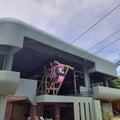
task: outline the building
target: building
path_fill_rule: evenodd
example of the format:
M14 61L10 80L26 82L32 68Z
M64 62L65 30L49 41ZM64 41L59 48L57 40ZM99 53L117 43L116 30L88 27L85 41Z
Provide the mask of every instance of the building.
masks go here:
M0 120L25 120L26 117L31 116L32 118L37 115L38 117L43 116L47 119L60 120L102 120L102 116L101 107L104 107L112 112L112 101L120 100L120 90L109 87L109 81L113 80L116 76L116 66L111 62L90 53L84 50L71 45L55 37L32 26L21 21L15 19L9 18L0 19ZM50 63L54 60L58 61L65 65L65 77L64 82L60 83L51 82L49 78Z

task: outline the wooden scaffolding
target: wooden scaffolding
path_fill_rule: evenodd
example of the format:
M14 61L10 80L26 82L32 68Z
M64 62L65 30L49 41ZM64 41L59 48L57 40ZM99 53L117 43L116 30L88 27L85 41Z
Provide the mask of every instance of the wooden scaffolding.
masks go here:
M43 72L42 78L43 79L39 80L38 93L39 94L50 94L57 95L58 94L63 83L64 82L59 83L53 82L51 82L49 77L50 69L44 69L44 74ZM78 73L81 74L81 72L77 71L72 67L68 65L64 65L65 67L65 76L66 76L69 70L73 70L73 75L74 89L74 93L75 95L78 93L77 86L76 88L77 84L76 82L78 79Z

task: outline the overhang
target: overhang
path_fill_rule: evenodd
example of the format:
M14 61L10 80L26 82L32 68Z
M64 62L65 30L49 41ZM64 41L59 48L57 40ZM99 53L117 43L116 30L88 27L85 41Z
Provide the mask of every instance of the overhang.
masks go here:
M95 99L106 100L107 101L111 101L120 100L120 90L118 89L106 87L100 86L94 86L93 89L93 94Z
M19 82L20 73L19 72L15 72L11 71L0 70L0 95L10 95L15 93L18 86Z
M72 55L79 57L83 59L86 59L94 63L95 63L95 70L99 72L100 72L113 76L117 76L116 71L115 64L111 62L97 56L77 47L70 44L60 39L56 38L56 37L51 35L28 24L23 22L16 19L10 18L2 18L4 19L0 19L0 36L1 42L0 40L0 45L15 46L13 47L23 48L24 44L24 42L25 38L29 38L35 41L48 46L48 47L52 47L56 49ZM44 49L43 51L45 51Z

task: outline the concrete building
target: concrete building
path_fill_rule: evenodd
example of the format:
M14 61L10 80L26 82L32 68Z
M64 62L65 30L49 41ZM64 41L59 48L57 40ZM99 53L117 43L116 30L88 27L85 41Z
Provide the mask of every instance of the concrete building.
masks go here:
M10 18L4 18L0 20L0 120L25 120L29 116L34 117L37 115L38 117L43 116L47 119L56 120L102 120L102 112L101 108L105 107L107 109L112 113L113 109L112 106L112 102L118 101L120 98L120 90L109 87L109 81L113 80L116 76L116 66L111 62L90 53L82 49L76 47L67 43L62 40L55 37L32 26L28 24L18 20ZM59 61L61 63L65 65L66 75L63 83L59 83L51 82L49 78L50 64L53 60Z

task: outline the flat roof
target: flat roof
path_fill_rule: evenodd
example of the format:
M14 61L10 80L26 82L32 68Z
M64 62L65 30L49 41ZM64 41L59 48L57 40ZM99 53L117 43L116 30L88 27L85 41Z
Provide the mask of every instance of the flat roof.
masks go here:
M74 51L80 51L85 54L80 54L80 58L81 57L86 59L87 58L89 60L91 60L92 56L93 56L106 61L112 63L114 63L101 57L91 53L86 50L80 48L72 44L70 44L70 43L58 38L57 37L50 34L49 33L39 29L31 25L20 20L13 18L9 18L9 17L7 18L1 18L0 21L0 26L3 26L3 24L6 25L4 24L8 25L9 29L10 27L11 29L12 30L12 28L17 29L19 26L19 33L16 33L24 37L28 37L34 39L34 40L50 46L53 47L54 47L63 51L71 53L75 55L76 55L75 52L72 52L71 49L74 49ZM48 40L47 38L49 38L49 42ZM14 32L12 31L9 33ZM41 38L39 39L36 38ZM59 48L58 46L59 43ZM79 54L77 54L78 55L79 57ZM31 36L30 34L31 32ZM16 41L15 39L14 41Z
M0 45L0 50L2 50L1 46L10 46L19 48L21 50L23 49L24 52L29 51L29 48L36 51L39 51L38 54L38 56L40 51L41 54L40 58L41 56L42 58L46 57L44 56L55 55L51 53L60 54L61 54L61 56L65 58L67 53L67 56L73 56L71 57L72 58L68 57L69 60L75 58L79 59L80 57L80 61L82 60L86 60L92 62L90 63L95 63L95 69L96 71L111 75L116 76L116 67L114 63L105 59L90 53L87 51L75 46L56 37L33 26L29 24L24 22L17 19L11 18L3 18L1 19L0 20L0 40L1 38ZM42 45L44 46L46 47L42 47ZM28 54L32 54L32 51L31 53ZM37 45L38 43L39 45L39 46ZM24 56L25 58L25 53ZM75 56L77 57L72 57ZM11 47L10 48L11 50ZM44 48L46 49L43 49Z

